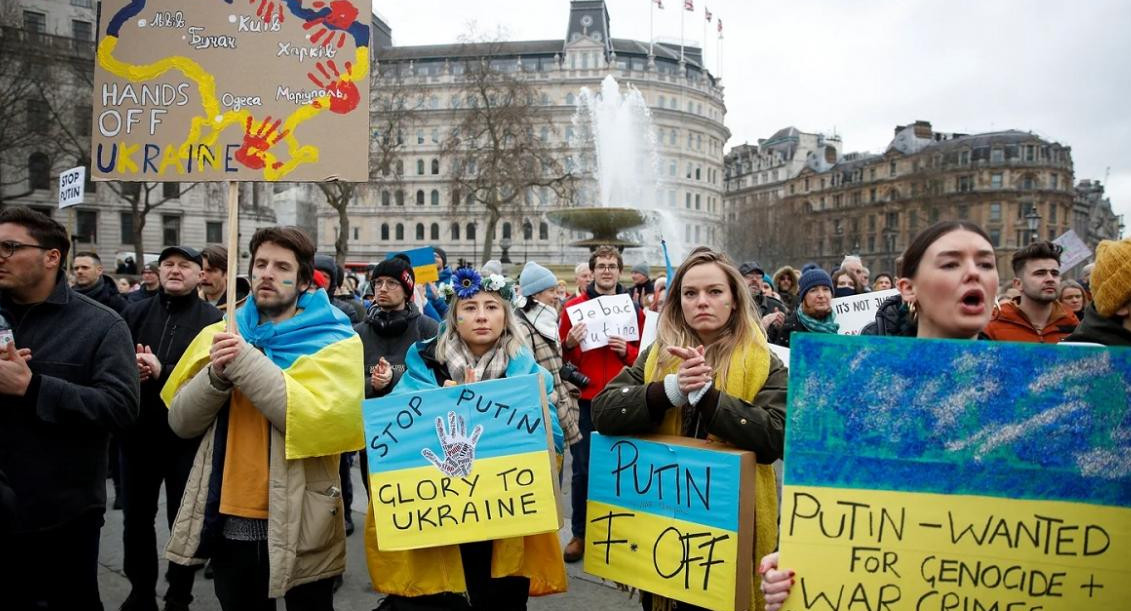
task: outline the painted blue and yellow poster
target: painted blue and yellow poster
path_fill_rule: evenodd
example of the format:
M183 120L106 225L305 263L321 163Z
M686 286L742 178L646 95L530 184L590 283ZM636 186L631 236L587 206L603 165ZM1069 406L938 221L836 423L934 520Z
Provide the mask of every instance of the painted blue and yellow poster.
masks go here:
M178 2L174 0L103 0L94 77L91 175L96 180L153 181L286 180L291 181L368 180L370 3L353 0L275 0Z
M754 454L699 440L673 436L619 437L592 433L584 565L587 573L704 608L731 611L749 608L753 544Z
M557 531L559 520L545 397L538 375L529 375L366 400L362 406L368 453L371 504L381 549L404 550Z
M1128 609L1131 589L1131 350L1014 343L804 335L792 344L781 537L781 566L797 570L797 581L784 608L789 611L1051 611Z

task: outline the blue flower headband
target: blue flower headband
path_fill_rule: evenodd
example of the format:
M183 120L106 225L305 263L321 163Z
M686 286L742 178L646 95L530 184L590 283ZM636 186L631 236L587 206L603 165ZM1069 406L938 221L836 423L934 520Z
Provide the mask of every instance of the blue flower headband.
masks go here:
M439 291L449 303L455 297L462 299L469 299L481 291L496 292L505 300L509 302L513 299L514 293L513 282L498 274L491 274L485 280L474 268L467 267L456 270L452 276L450 283L441 285Z

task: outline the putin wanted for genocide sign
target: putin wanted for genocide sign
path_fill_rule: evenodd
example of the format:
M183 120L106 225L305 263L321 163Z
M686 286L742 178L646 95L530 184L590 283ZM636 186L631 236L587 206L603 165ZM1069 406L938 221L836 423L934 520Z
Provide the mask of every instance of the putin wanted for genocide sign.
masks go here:
M1131 349L1117 348L806 334L793 343L781 518L780 566L797 571L796 581L784 611L1078 611L1128 610L1131 592Z
M535 374L365 400L362 408L367 440L371 501L380 549L389 551L423 548L536 534L557 530L559 524L548 410L541 376Z
M370 5L356 0L278 0L179 2L172 0L103 0L93 88L92 171L93 179L133 181L324 181L334 179L361 181L368 180Z

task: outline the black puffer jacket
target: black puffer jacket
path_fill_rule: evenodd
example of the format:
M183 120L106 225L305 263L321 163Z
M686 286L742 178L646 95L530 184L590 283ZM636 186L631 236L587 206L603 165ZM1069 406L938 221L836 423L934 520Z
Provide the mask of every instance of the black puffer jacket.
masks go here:
M126 293L124 298L128 304L145 300L155 296L160 292L160 287L154 290L147 289L143 286L142 286L136 290Z
M70 289L62 276L46 301L30 306L15 304L0 290L0 309L13 326L16 347L30 349L33 357L28 363L34 375L24 397L0 395L0 468L4 472L17 499L15 532L41 531L60 526L91 511L103 512L105 506L109 432L126 429L138 416L138 378L135 353L128 328L118 313Z
M172 296L160 290L156 297L129 304L123 314L134 343L150 347L161 363L162 371L159 379L143 382L141 386L139 421L132 431L145 435L169 431L167 421L168 410L160 396L160 392L172 371L185 351L202 329L222 319L222 314L217 308L200 299L195 290L184 296Z
M1107 346L1131 346L1131 332L1123 326L1121 319L1114 317L1110 318L1101 316L1093 305L1089 305L1085 310L1083 319L1074 332L1062 341L1067 342L1087 342L1101 344Z
M877 310L875 321L865 326L861 331L861 335L894 336L914 337L917 333L917 325L903 301L901 295L893 295L885 300Z
M75 291L108 307L121 315L127 304L127 302L120 292L114 280L106 275L102 275L99 281L96 281L91 287L85 288L73 287Z
M438 334L439 324L431 318L422 315L414 303L408 302L405 309L387 312L376 306L371 307L364 321L353 326L363 342L364 358L365 394L366 398L384 396L393 388L400 379L405 369L404 361L408 348L418 341L430 339ZM370 373L383 356L392 365L393 377L389 384L380 391L375 391L369 383Z

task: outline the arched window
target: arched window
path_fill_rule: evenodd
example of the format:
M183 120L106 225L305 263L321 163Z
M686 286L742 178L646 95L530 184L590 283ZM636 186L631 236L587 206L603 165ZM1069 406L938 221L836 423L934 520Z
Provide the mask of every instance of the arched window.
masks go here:
M396 176L404 176L404 165L403 160L398 159L395 164L396 172Z
M439 241L440 237L440 232L438 223L432 223L430 226L430 239L434 242Z
M51 167L49 157L45 154L41 152L35 152L30 155L28 159L28 172L29 188L34 189L51 189L50 171Z
M523 225L523 239L528 241L533 239L533 226L529 221L525 221Z
M395 201L396 205L401 206L405 205L405 192L399 188L395 193Z
M416 205L424 205L425 201L425 195L423 190L418 190L416 193Z
M510 239L512 236L512 230L510 222L504 222L502 228L502 238L506 239Z
M549 235L548 224L545 222L541 222L539 226L539 240L549 240Z
M466 239L473 242L476 238L476 227L474 223L468 223L466 226Z
M451 192L451 205L456 206L461 203L460 194L458 189L453 189Z
M425 175L425 165L423 159L417 159L417 175Z
M398 241L404 241L404 227L402 223L397 223L395 227L395 239Z
M440 171L440 164L438 159L432 159L431 164L431 175L438 175Z
M450 232L450 239L454 241L460 239L460 223L451 223Z
M389 225L386 223L382 223L380 230L380 239L383 241L389 241Z
M389 191L381 191L381 202L382 206L389 206L391 202L391 197Z
M415 233L416 240L421 241L425 240L425 227L423 223L417 223Z
M434 206L438 206L440 201L440 194L438 190L433 189L430 193L430 203Z

